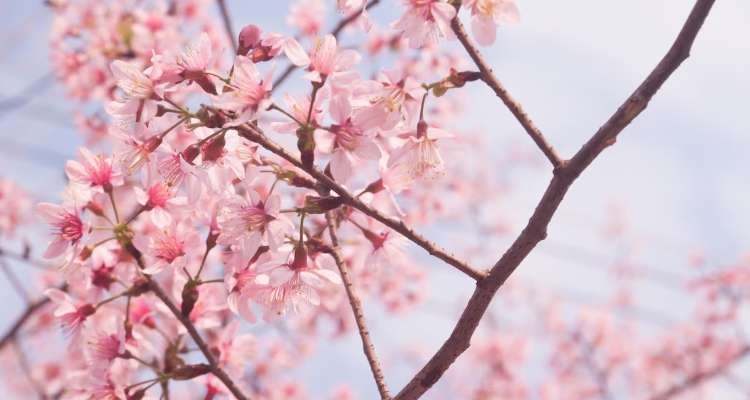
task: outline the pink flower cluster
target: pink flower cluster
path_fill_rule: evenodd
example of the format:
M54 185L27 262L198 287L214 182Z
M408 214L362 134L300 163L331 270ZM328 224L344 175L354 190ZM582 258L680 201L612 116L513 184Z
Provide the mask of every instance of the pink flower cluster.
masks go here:
M458 123L467 102L459 88L484 77L461 58L439 46L460 32L459 12L470 16L472 36L482 47L495 43L498 26L519 21L515 0L403 0L399 18L381 27L373 17L367 0L336 0L334 8L347 24L327 35L326 1L294 0L285 19L295 34L269 32L252 23L239 30L234 49L214 12L215 0L148 1L48 0L54 19L50 45L55 74L71 99L79 104L74 120L87 142L64 167L67 182L60 203L38 202L36 212L46 222L50 239L43 256L60 268L41 275L46 295L24 329L27 345L45 349L62 340L63 352L36 351L27 384L12 383L20 395L48 398L79 399L132 399L179 398L231 398L239 392L252 399L285 400L313 398L290 372L310 356L320 339L360 329L354 293L394 315L425 304L428 271L408 250L410 241L434 253L416 231L439 221L478 229L475 237L451 229L447 235L476 259L484 259L490 241L511 231L515 215L497 215L513 185L503 175L519 164L534 165L529 155L510 145L501 159ZM490 316L471 347L468 367L450 385L460 399L600 399L618 392L644 399L732 366L750 351L735 331L750 300L750 269L745 262L718 272L706 271L688 289L702 299L690 322L648 341L614 314L633 306L629 283L638 272L636 266L621 261L613 305L566 313L558 300L523 291L512 281L503 288L511 309L534 317L521 323L508 316L517 330L509 333ZM0 180L0 238L12 237L29 207L28 196L10 181ZM549 373L528 380L527 363L541 359ZM357 396L347 385L333 389L330 399L351 400ZM618 218L606 231L608 239L623 239L625 229ZM17 374L23 363L9 361L3 366ZM63 338L44 334L61 325ZM489 155L498 173L488 172ZM283 87L297 77L296 86Z
M320 319L335 321L342 333L353 327L324 214L333 220L341 238L342 268L349 268L362 292L374 295L392 312L407 309L423 297L424 271L404 252L405 238L371 216L346 204L338 194L324 189L309 177L310 170L321 171L352 194L366 207L388 217L414 219L425 204L440 202L435 190L447 169L441 147L457 139L442 128L450 123L450 100L439 96L458 84L460 60L433 47L418 55L400 57L393 66L369 78L362 76L360 51L342 47L335 36L322 34L315 7L294 6L289 21L310 38L307 47L291 36L266 32L252 24L240 31L236 53L229 54L213 26L202 15L203 3L131 10L117 5L80 1L53 5L57 16L52 45L59 76L75 99L101 101L108 116L79 117L94 138L111 140L112 154L84 148L64 168L69 182L61 205L42 203L36 207L51 227L53 238L44 256L60 259L68 289L47 291L57 306L55 315L70 337L73 369L83 374L73 387L84 395L132 396L139 387L134 377L151 360L158 360L163 371L170 360L158 355L182 349L178 338L187 332L164 308L154 303L149 281L163 286L192 325L219 341L219 363L238 379L247 371L241 366L251 350L233 350L232 343L254 341L237 334L233 315L249 322L289 319L314 332ZM305 70L306 93L275 93L276 64L285 62ZM270 150L265 140L297 143L298 165ZM204 32L186 41L183 19L201 27ZM364 2L339 2L343 13L363 11ZM259 387L278 378L267 371L256 373ZM208 389L223 392L227 389L212 378L205 381ZM377 37L381 36L370 22L357 25ZM394 32L404 29L403 40L413 38L401 19ZM439 216L438 212L418 217L425 223ZM199 372L175 370L172 377ZM395 53L409 53L406 48L392 48ZM435 9L453 10L446 2ZM168 341L154 340L155 335L164 336Z

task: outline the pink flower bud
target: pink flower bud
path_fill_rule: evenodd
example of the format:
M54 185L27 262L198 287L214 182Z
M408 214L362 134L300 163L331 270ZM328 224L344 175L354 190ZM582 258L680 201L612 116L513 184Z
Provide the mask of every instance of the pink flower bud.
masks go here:
M261 35L261 29L255 25L249 25L244 27L239 34L239 44L237 52L238 55L247 55L249 51L259 44Z

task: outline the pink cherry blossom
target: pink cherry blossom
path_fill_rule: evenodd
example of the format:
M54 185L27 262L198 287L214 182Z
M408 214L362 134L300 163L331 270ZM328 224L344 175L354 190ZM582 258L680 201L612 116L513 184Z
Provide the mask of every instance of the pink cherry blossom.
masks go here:
M218 223L221 230L219 242L223 244L241 244L248 248L251 254L264 242L275 249L279 245L278 236L288 224L285 218L279 214L281 199L279 195L272 195L265 199L261 199L259 194L255 190L249 189L244 196L232 195L223 202L218 215Z
M290 7L290 12L287 18L287 23L292 26L300 30L304 35L313 36L319 33L323 25L325 8L324 4L322 0L296 0Z
M70 247L76 248L85 233L87 229L78 212L75 208L61 206L49 203L39 203L36 208L38 212L52 228L52 233L54 238L45 252L45 257L51 258L56 257L62 254Z
M330 164L334 179L340 182L346 182L353 173L355 165L361 160L377 160L380 156L380 151L372 138L365 135L362 129L352 122L352 108L348 96L340 95L332 99L330 103L330 110L331 116L335 123L327 130L321 132L330 143L332 153Z
M111 70L118 86L122 89L125 94L131 98L136 99L150 99L155 93L155 84L143 73L141 69L134 64L118 60L114 60L111 65Z
M402 31L409 41L409 45L413 48L420 48L437 44L440 38L453 38L450 22L456 15L456 11L453 6L442 0L402 0L407 9L400 19L393 24L394 28Z
M249 249L248 246L242 246L240 249L232 254L230 264L232 268L226 279L227 287L229 294L227 300L228 306L231 311L239 315L249 322L255 322L256 318L252 308L252 301L258 294L260 290L267 287L269 280L267 275L258 273L257 268L258 259L265 254L265 259L269 257L264 253L259 253L262 249Z
M379 73L375 88L370 96L369 104L356 110L353 117L354 123L366 129L380 128L386 130L392 129L400 123L410 123L417 116L420 99L424 93L422 86L407 74L396 70L390 70Z
M176 196L171 188L162 182L156 182L145 191L139 187L134 187L136 199L144 208L149 214L153 223L160 228L166 228L172 221L172 214L180 208L187 204L187 198L183 196Z
M107 158L102 155L95 155L85 148L80 148L79 153L82 162L71 160L66 163L66 173L71 181L107 192L112 191L113 187L122 185L123 181L122 177L119 172L113 170L111 159Z
M335 85L342 85L350 82L356 78L356 73L349 70L360 60L360 56L355 50L342 50L338 48L336 37L330 34L316 40L315 45L310 55L310 66L307 68L311 71L305 76L310 80L314 82L322 83L330 78Z
M177 60L177 64L182 67L185 72L190 73L204 73L213 64L213 55L211 38L203 31L196 42L186 47Z
M242 376L242 372L249 361L255 358L258 352L258 342L254 335L250 334L239 334L239 321L234 321L222 329L217 340L217 346L219 353L219 364L226 367L231 374L238 376Z
M266 109L269 104L268 98L272 87L272 83L271 79L272 73L268 73L265 77L262 77L255 64L246 56L238 56L235 60L235 69L230 82L234 89L223 93L215 99L214 105L218 107L227 109L237 113L237 117L232 123L234 126L248 121L254 118L257 113Z
M444 162L439 152L438 139L451 138L450 134L440 129L428 126L424 121L420 121L416 132L407 133L405 143L398 149L392 153L387 166L392 169L391 188L397 192L399 188L407 187L417 180L423 179L428 180L439 178L444 175Z
M68 336L77 337L85 321L96 312L96 308L91 304L86 303L77 305L69 295L57 289L47 289L44 294L51 299L56 305L54 316L59 318L63 330Z
M106 368L117 358L123 354L125 350L124 344L124 333L107 333L93 329L84 339L86 344L87 356L87 360L95 369Z
M191 249L196 249L200 242L199 239L193 230L187 225L173 222L170 226L150 236L147 255L149 256L150 260L149 266L143 271L149 274L156 274L162 271L165 267L170 266L179 271L187 265Z
M267 308L266 319L281 315L289 311L297 313L305 311L310 307L319 305L320 301L319 291L330 285L341 285L341 280L337 273L319 265L317 260L308 257L308 253L303 245L296 245L285 258L271 260L259 266L258 270L269 275L269 288L260 292L257 299L263 306Z
M480 128L509 129L490 115L475 122L465 119L495 92L525 128L532 123L497 82L514 78L498 76L460 26L471 20L474 40L484 47L495 42L499 25L519 20L515 0L404 0L396 16L383 1L337 0L329 22L323 0L295 0L278 32L255 11L243 16L233 2L204 0L148 1L48 0L52 23L49 41L50 67L86 144L66 166L60 204L38 203L37 210L51 228L51 242L43 256L60 260L39 260L37 229L26 215L30 195L8 179L0 179L0 263L13 289L28 302L0 345L6 397L79 399L244 398L267 400L377 396L334 377L310 384L303 378L309 361L328 360L350 345L363 346L369 367L352 369L352 375L372 372L379 391L406 398L434 396L461 399L539 399L651 398L712 396L740 383L750 344L742 333L750 304L750 257L718 265L729 255L707 249L698 266L669 275L647 264L688 261L671 242L669 255L645 252L647 245L673 239L638 235L635 222L615 220L614 236L590 231L597 241L594 255L561 237L537 246L569 185L586 164L618 134L605 126L578 155L557 153L534 128L525 135L485 135ZM566 273L571 282L539 282L532 274L508 276L535 249L575 257L574 268L596 263L597 274ZM424 320L413 312L459 321L444 346L431 340L441 332L394 330L396 319ZM553 179L530 220L515 209L544 165ZM687 51L712 1L697 0L677 47ZM658 289L678 295L667 310L643 300L636 288L657 280ZM602 284L599 291L560 295L557 284L589 283ZM48 195L45 180L31 185L41 198ZM392 365L404 365L415 374L411 381ZM565 134L548 138L567 150ZM389 25L377 17L391 14L397 20ZM644 319L657 320L657 329L645 328ZM235 37L233 22L248 24ZM682 55L670 51L663 64ZM32 290L46 287L46 298ZM381 342L384 333L399 338Z
M468 0L463 2L463 6L471 10L472 17L472 29L474 36L479 44L484 46L488 46L494 43L496 36L496 29L498 24L503 23L515 23L519 21L519 12L515 0Z

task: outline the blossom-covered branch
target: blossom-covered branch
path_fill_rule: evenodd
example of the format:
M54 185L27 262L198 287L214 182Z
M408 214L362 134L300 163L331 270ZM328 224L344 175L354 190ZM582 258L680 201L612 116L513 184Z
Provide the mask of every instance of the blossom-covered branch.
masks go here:
M398 232L425 250L431 255L443 261L476 280L482 279L486 274L476 269L465 262L458 259L447 251L427 240L407 226L403 221L391 218L368 206L324 173L314 168L304 166L302 162L288 152L284 148L268 139L257 127L246 125L240 128L240 135L251 141L259 144L264 148L268 150L308 173L325 187L339 195L343 200L347 204Z
M187 317L183 311L179 309L157 282L146 275L149 290L166 305L174 317L179 320L209 363L211 372L223 383L236 399L241 400L247 400L250 398L245 396L229 375L220 367L214 355L209 347L200 335L191 320ZM131 243L123 245L128 252L136 261L141 270L147 269L140 251L133 246Z
M47 224L50 240L44 255L57 270L22 254L0 252L0 256L39 264L36 286L48 288L44 299L32 301L0 341L20 348L65 346L66 351L28 351L6 365L14 394L65 399L228 398L270 400L311 398L292 370L310 358L320 339L357 334L380 399L416 399L427 393L466 349L472 366L440 384L456 398L483 399L573 398L582 400L618 394L622 390L642 398L686 391L728 371L748 342L740 333L739 308L750 305L746 265L704 274L687 288L700 295L692 320L669 328L658 341L635 343L627 325L643 308L631 304L628 279L655 279L626 255L584 260L614 276L615 289L605 305L570 316L556 309L575 296L518 282L489 309L499 289L546 235L549 223L575 180L636 116L686 57L714 1L698 0L671 50L634 93L571 159L562 158L498 79L478 48L494 43L499 26L520 20L515 0L405 0L398 19L384 26L367 12L380 0L336 0L333 31L325 35L327 14L324 0L294 0L285 19L294 32L269 32L249 20L236 36L225 1L123 2L70 0L46 2L55 17L49 46L56 78L77 110L75 122L87 142L64 167L67 180L59 203L37 203L36 212ZM433 269L405 248L411 243L470 277L477 285L446 342L395 397L390 394L381 360L410 366L418 349L376 354L371 331L377 321L365 320L363 303L377 315L396 315L418 309L454 319L448 293L427 294ZM525 227L491 269L476 268L452 253L470 255L472 260L494 259L498 250L486 245L512 232L513 212L502 207L515 190L514 168L539 166L524 146L495 146L465 125L466 83L481 80L501 99L552 165L552 179ZM30 203L14 183L0 179L0 238L31 244L22 225ZM548 373L530 383L523 380L526 343L540 348L547 339ZM614 214L600 236L622 248L624 226ZM326 397L335 400L354 400L355 392L344 382ZM441 240L452 244L450 252L417 233L444 229ZM297 84L280 93L277 87L297 69L303 71ZM669 277L665 290L686 291L680 277ZM26 282L10 272L7 277L26 298ZM458 18L461 12L471 15L471 29ZM456 37L461 46L441 46ZM276 73L280 62L291 66ZM483 320L482 335L473 336Z

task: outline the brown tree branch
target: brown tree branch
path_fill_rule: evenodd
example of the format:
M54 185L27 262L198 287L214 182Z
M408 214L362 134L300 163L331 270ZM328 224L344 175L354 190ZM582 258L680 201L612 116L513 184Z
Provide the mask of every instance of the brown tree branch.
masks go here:
M0 339L0 351L10 342L15 338L20 330L33 315L38 311L44 308L51 300L45 296L28 305L20 316L15 321L2 337ZM67 291L67 284L63 284L57 288L63 291Z
M357 295L347 268L339 252L339 245L335 227L332 219L330 213L326 213L326 219L332 246L331 254L334 259L341 276L344 286L354 317L362 343L363 350L368 362L379 392L382 400L390 400L391 396L387 387L383 373L377 357L374 345L371 340L368 328L367 327L361 302Z
M485 82L501 100L511 112L524 129L555 168L561 167L563 163L563 159L559 156L554 148L547 140L543 134L530 118L519 103L513 98L499 80L494 74L492 69L467 34L457 12L455 17L451 22L451 26L459 41L463 46L478 68L481 75L481 80Z
M493 267L487 277L477 282L476 288L467 305L449 337L435 354L394 399L399 400L410 400L419 398L440 379L442 375L459 356L469 347L471 338L493 297L498 290L537 244L547 236L547 228L554 214L569 188L575 180L583 171L606 147L614 143L619 133L636 117L645 109L648 103L662 85L689 55L691 47L715 0L697 0L688 18L672 46L661 61L637 89L570 161L564 163L558 168L528 223L514 242Z
M236 398L240 400L248 400L249 398L245 396L229 375L220 367L214 355L193 324L188 317L184 316L181 311L175 304L161 286L148 275L142 275L148 280L150 289L169 309L178 321L184 326L195 343L208 362L210 366L212 374L217 377ZM122 247L133 257L140 268L145 269L145 265L142 258L141 252L131 244L127 244Z
M359 10L340 20L338 24L334 27L330 34L337 38L346 26L347 26L356 20L362 14L363 10ZM292 64L290 64L277 79L274 83L272 90L283 83L298 67ZM368 10L379 3L381 0L370 0L365 7L364 10Z
M732 358L721 364L711 369L694 374L682 382L663 391L649 398L652 400L667 400L675 397L694 387L702 384L722 374L746 357L750 355L750 346L745 346L738 351Z
M272 141L257 127L246 124L236 128L241 136L258 144L306 172L325 187L335 192L343 199L345 203L378 221L404 236L425 250L431 255L440 259L476 280L482 279L486 276L485 272L477 270L464 261L460 260L445 250L421 236L401 221L387 216L365 204L328 176L315 168L306 168L301 161L291 154L278 144Z
M238 49L237 38L234 33L232 26L231 19L226 5L225 0L217 0L217 4L219 8L222 19L226 33L228 37L230 43L233 49L233 54L236 54Z

